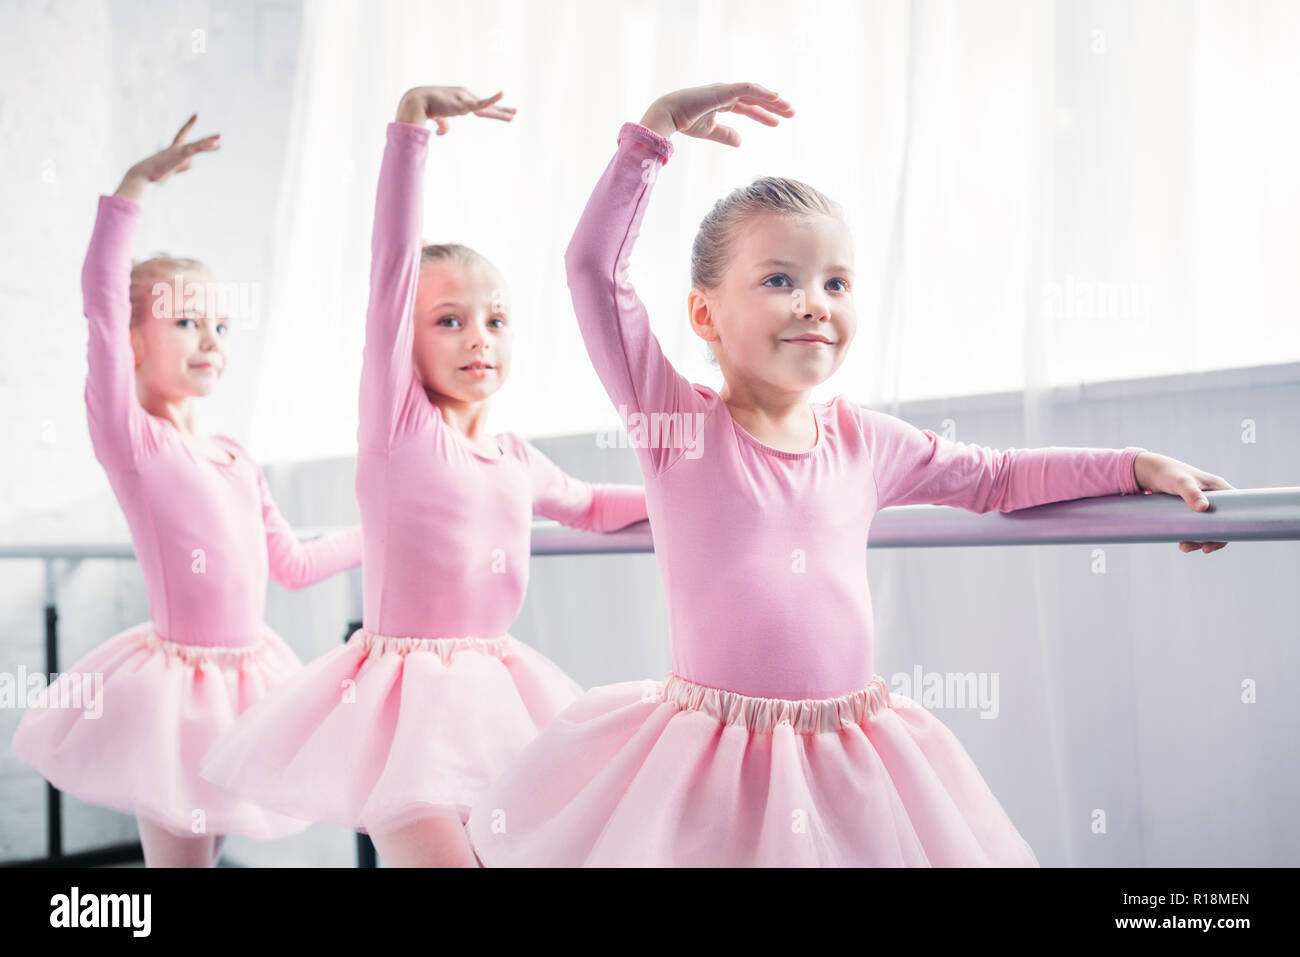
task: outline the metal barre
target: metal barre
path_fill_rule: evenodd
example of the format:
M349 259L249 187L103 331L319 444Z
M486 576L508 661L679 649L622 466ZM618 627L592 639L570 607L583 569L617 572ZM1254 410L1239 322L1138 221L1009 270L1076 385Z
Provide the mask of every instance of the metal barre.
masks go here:
M868 547L879 548L1211 541L1265 541L1300 540L1300 487L1205 491L1211 509L1201 513L1193 512L1181 498L1163 494L1119 495L1061 501L1012 512L978 514L946 506L919 505L887 508L876 514L870 529ZM576 532L552 523L534 526L533 554L581 554L647 552L653 550L649 525L643 522L613 533Z
M1275 541L1300 540L1300 486L1204 492L1212 506L1204 513L1193 512L1179 497L1162 494L1116 495L1063 501L1005 513L978 514L946 506L919 505L887 508L876 514L870 530L869 547L882 548L1180 542L1184 541ZM532 551L533 555L565 555L643 553L654 551L650 525L645 521L612 533L595 533L573 530L545 520L533 524ZM128 541L101 543L0 544L0 559L133 559L133 547ZM298 531L304 538L334 530L330 528L305 528Z

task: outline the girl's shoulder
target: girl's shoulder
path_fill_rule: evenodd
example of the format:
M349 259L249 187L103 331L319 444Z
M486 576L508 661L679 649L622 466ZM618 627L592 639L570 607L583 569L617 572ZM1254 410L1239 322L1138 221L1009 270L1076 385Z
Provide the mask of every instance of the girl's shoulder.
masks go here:
M543 455L540 451L525 439L514 432L502 431L492 435L501 449L502 458L514 459L528 464L531 458Z
M709 402L722 402L719 394L709 386L702 383L691 382L690 384L696 393Z
M550 463L550 458L534 444L522 436L514 432L505 431L495 434L498 440L504 456L516 459L526 464L536 464L539 460Z
M690 384L695 393L704 401L708 408L708 412L712 413L717 408L725 405L719 393L709 386L702 383L691 382Z
M514 432L501 432L496 435L504 456L516 459L529 467L545 466L556 467L551 457L527 439Z
M494 438L496 438L503 452L507 454L524 451L526 447L531 449L531 445L523 438L512 432L504 431L495 434Z
M241 444L231 437L223 434L212 434L211 439L215 442L228 450L234 455L236 459L243 459L252 463L251 457Z
M839 415L853 420L861 424L865 428L871 428L874 418L886 415L862 405L850 397L840 394L824 403L828 410L833 410Z
M884 428L888 429L887 417L863 406L852 398L841 394L821 403L812 403L823 410L823 414L829 425L840 433L841 441L848 441L855 445L860 444L872 445L874 438L874 434Z

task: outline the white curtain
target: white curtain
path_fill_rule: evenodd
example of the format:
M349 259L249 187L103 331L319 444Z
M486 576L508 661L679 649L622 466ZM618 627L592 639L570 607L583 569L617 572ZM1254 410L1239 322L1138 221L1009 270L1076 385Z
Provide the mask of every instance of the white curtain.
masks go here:
M646 215L631 274L666 352L687 377L718 387L718 375L685 321L690 246L700 219L717 197L761 174L786 174L817 186L848 208L857 251L859 338L843 369L813 397L841 394L896 414L911 399L1014 392L1020 427L1007 443L941 413L914 424L985 445L1141 445L1184 458L1173 433L1081 405L1101 381L1300 360L1300 286L1290 279L1300 255L1300 133L1293 119L1300 86L1300 5L1281 0L1234 3L1185 0L987 0L981 3L746 0L702 2L307 2L277 235L268 337L252 435L254 455L279 458L353 453L372 203L386 125L404 88L453 83L519 108L513 124L463 117L429 145L424 238L468 242L497 263L512 286L520 337L512 380L494 400L494 428L533 436L595 431L618 423L576 334L561 256L590 189L614 151L617 130L663 92L693 84L752 79L788 96L798 115L774 130L734 117L745 143L737 150L680 137ZM1140 823L1123 850L1097 851L1096 809L1143 818L1142 776L1188 743L1177 735L1141 740L1151 702L1132 598L1147 580L1134 555L1180 559L1172 543L1157 551L1109 549L1110 579L1079 571L1077 552L1038 548L979 550L1006 569L1006 617L946 635L925 631L940 604L923 584L949 561L935 549L871 555L879 673L911 668L1003 673L1003 722L948 718L1047 864L1145 863ZM1106 625L1086 649L1061 644L1069 615L1087 613L1103 606Z
M431 143L425 202L425 238L469 242L499 264L514 293L520 338L514 376L494 402L495 426L531 435L586 431L617 424L578 339L563 275L562 253L588 192L613 151L617 128L668 89L717 80L754 79L787 95L799 114L774 131L735 117L745 143L737 150L681 139L647 216L631 273L668 354L695 380L719 384L685 318L690 241L714 199L758 175L775 172L809 181L847 206L856 239L860 333L854 352L818 397L841 392L878 407L914 397L982 393L1300 359L1300 287L1287 279L1298 257L1300 130L1290 121L1300 74L1300 8L1293 3L1159 2L811 2L446 2L325 0L304 5L304 29L276 232L268 325L252 440L260 453L285 458L353 452L371 211L385 127L403 90L418 83L459 84L484 95L500 89L520 113L511 125L468 117Z

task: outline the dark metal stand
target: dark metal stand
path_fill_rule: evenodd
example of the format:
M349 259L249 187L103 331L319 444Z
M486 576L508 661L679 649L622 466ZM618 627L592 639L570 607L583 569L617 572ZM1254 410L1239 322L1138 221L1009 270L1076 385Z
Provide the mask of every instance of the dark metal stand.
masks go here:
M357 866L361 868L377 868L377 857L376 850L368 835L356 833ZM349 621L343 638L345 644L354 632L363 626L361 621Z

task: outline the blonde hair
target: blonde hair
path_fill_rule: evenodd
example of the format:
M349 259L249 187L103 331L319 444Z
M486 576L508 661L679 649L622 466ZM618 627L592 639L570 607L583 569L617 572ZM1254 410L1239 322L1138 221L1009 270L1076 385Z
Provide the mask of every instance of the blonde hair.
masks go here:
M163 252L143 261L133 261L130 277L131 326L136 326L147 317L153 294L154 287L159 281L171 282L176 275L194 272L208 272L208 267L200 261L185 257L173 257Z
M434 263L449 262L470 266L477 265L494 266L491 262L484 256L468 246L457 243L445 243L443 244L423 244L421 254L421 267Z
M820 191L800 181L782 177L761 177L745 187L738 188L717 201L701 223L692 247L691 268L691 287L708 292L719 288L729 263L732 241L750 216L767 213L803 217L826 215L845 221L843 208ZM719 363L709 343L705 358L715 366Z
M691 262L691 280L693 288L708 291L718 289L728 265L731 245L740 228L751 215L770 213L794 216L828 215L844 221L844 212L840 205L813 187L796 180L780 177L761 177L745 187L738 188L717 201L701 223L693 244Z

